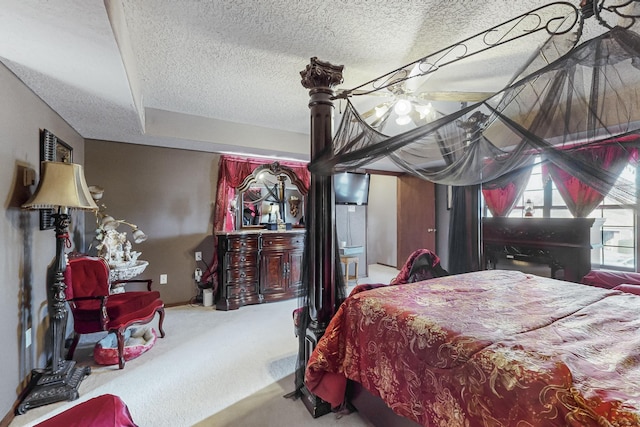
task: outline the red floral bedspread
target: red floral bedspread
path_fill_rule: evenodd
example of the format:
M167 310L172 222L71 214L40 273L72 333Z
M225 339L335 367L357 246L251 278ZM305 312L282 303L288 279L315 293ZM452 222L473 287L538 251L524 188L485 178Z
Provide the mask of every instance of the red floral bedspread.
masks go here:
M426 426L454 427L459 426L640 426L640 296L529 275L514 271L493 270L445 277L405 285L385 286L361 292L356 289L340 308L313 352L307 366L305 381L309 390L335 407L344 401L346 378L357 381L375 395L379 396L397 413Z

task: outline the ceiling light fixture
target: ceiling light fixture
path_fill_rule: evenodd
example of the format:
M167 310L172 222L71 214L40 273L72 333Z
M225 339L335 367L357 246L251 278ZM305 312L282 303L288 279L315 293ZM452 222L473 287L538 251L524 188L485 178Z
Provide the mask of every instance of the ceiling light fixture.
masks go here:
M406 125L410 123L411 121L411 117L408 115L401 115L397 117L395 121L397 125Z
M428 105L417 104L415 105L415 109L420 115L420 119L426 119L428 115L432 112L432 107L431 103L426 104Z
M408 100L404 99L400 99L395 103L394 108L394 112L399 116L404 116L408 115L411 111L412 110L412 106L410 102Z

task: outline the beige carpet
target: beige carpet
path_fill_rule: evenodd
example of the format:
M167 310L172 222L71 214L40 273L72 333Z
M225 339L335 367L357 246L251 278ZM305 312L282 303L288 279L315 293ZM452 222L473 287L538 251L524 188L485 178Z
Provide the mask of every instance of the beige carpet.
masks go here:
M82 340L76 354L77 364L92 366L92 373L79 386L80 399L72 402L59 402L30 410L14 419L9 427L32 426L84 400L108 393L120 396L128 406L134 420L142 427L186 427L195 425L284 426L326 425L365 426L356 413L337 419L332 413L314 420L301 402L281 397L294 389L293 375L298 344L293 332L292 311L299 305L296 299L285 301L243 307L237 310L225 312L198 305L167 308L164 328L167 334L164 339L158 338L153 348L139 357L127 362L124 369L120 370L115 366L96 365L92 358L92 347L104 334L94 334ZM388 282L398 271L380 266L370 266L369 277L359 282ZM151 324L157 330L157 320Z
M372 425L365 421L356 413L344 415L329 414L313 419L300 400L294 400L282 397L291 390L291 385L294 381L293 374L278 381L208 418L198 423L194 427L235 427L239 426L252 427L312 426L327 427L333 426L344 427L368 427Z

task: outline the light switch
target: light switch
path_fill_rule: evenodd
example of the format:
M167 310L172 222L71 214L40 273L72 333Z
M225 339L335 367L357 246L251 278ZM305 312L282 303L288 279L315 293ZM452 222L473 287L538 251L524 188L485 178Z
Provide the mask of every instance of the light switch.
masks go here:
M25 187L30 186L35 184L35 170L27 167L23 169L23 184Z

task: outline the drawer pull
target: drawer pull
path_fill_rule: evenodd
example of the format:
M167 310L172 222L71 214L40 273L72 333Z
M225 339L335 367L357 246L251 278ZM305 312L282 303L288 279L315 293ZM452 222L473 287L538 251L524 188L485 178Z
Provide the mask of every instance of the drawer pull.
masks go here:
M246 273L244 272L240 272L239 276L243 278L247 277L246 276Z
M246 258L245 256L241 256L240 259L241 262L246 262Z

